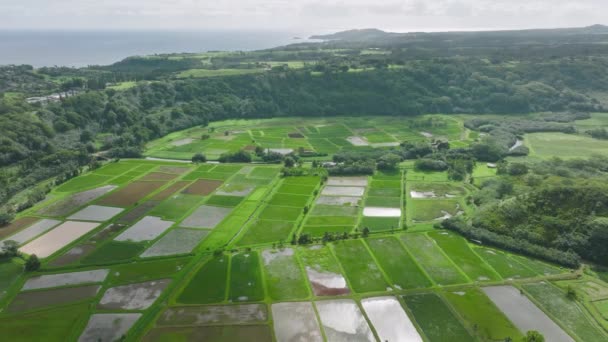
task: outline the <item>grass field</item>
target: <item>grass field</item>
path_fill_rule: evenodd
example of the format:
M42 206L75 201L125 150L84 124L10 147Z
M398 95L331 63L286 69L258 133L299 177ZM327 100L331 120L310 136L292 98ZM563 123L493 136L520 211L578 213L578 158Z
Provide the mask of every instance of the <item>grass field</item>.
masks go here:
M478 247L474 249L480 257L484 260L504 279L511 279L533 277L537 275L534 271L524 266L516 260L509 257L506 253L496 250Z
M465 320L471 330L483 340L494 341L502 341L509 337L513 341L517 341L523 338L522 333L513 324L493 303L483 292L477 289L468 289L466 290L451 292L446 292L445 295L448 301Z
M448 215L455 216L460 209L460 205L458 201L454 199L425 199L423 200L412 200L408 202L412 209L413 214L412 221L417 222L425 222L438 220Z
M403 297L407 307L413 314L414 318L428 339L433 342L465 342L472 341L473 337L464 327L455 315L442 299L437 294L431 293L426 294L410 295Z
M263 300L265 296L260 266L260 260L257 252L244 252L232 256L231 260L230 283L229 288L230 290L228 299L234 302L251 301L256 301Z
M452 262L432 240L423 234L404 234L401 238L411 254L421 266L437 284L444 285L458 284L468 282L464 275L460 272Z
M553 157L568 158L575 158L588 157L594 154L608 155L608 141L594 139L588 136L559 133L534 133L525 135L525 145L530 147L530 157L549 158Z
M530 294L533 299L537 301L544 310L562 325L569 332L577 336L581 341L598 342L607 340L608 336L593 324L584 312L584 309L575 302L567 298L564 292L549 283L543 282L544 283L527 284L523 285L524 290Z
M431 282L426 276L414 260L404 249L396 238L392 237L384 238L372 238L365 240L377 261L391 281L393 286L403 289L424 288L431 286Z
M385 290L388 285L385 280L382 272L371 256L362 242L355 240L345 241L334 246L334 250L337 257L345 272L346 276L354 291L362 293L366 292L381 291Z
M500 280L497 274L470 249L465 239L452 233L444 232L432 232L428 234L439 246L469 278L474 281L493 281Z
M213 258L203 265L194 275L179 295L177 299L177 303L190 304L203 304L216 303L224 301L226 294L229 259L226 255Z

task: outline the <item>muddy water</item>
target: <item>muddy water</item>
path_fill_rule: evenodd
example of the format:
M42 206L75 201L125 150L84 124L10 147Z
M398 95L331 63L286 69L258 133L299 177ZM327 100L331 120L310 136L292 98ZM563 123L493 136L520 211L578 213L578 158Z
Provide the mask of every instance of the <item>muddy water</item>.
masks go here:
M406 314L398 301L395 297L376 297L362 300L362 305L370 320L376 330L381 341L396 341L419 342L423 341L416 329Z
M276 338L278 342L290 342L309 341L314 342L323 340L313 307L310 302L291 302L287 303L278 303L272 305L272 312L274 323L274 327Z
M343 276L339 274L330 272L320 272L306 266L306 271L315 296L328 296L348 294L350 291Z
M323 328L327 337L328 341L344 342L357 341L375 341L374 336L360 310L356 303L350 299L345 299L341 300L332 300L316 302L317 308Z

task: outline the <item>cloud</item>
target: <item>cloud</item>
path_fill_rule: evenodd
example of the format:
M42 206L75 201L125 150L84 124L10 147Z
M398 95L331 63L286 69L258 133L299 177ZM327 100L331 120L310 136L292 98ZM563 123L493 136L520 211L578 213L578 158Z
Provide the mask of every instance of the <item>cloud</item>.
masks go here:
M62 28L85 29L103 28L176 29L305 29L314 32L350 28L375 27L396 30L432 30L455 29L551 27L568 26L582 26L598 23L606 23L603 13L608 12L608 0L508 0L252 0L222 0L218 1L188 0L21 0L0 2L0 28Z

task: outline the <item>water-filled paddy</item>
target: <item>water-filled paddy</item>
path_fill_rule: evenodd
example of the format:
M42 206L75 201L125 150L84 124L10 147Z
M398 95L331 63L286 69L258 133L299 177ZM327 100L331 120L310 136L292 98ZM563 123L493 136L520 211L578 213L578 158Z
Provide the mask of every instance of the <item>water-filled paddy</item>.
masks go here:
M142 310L147 308L155 302L169 283L169 279L164 279L162 280L157 280L114 287L107 289L102 298L101 298L98 306L102 309L109 309L138 310Z
M149 257L153 257L173 255L188 253L192 251L209 233L209 231L178 228L171 230L154 244L141 254L141 258Z
M315 303L324 330L327 337L328 341L342 341L346 342L355 341L375 341L375 338L363 315L354 300L348 299L340 299L338 300L333 300L319 301Z
M150 216L146 216L135 224L126 230L115 238L116 241L130 241L137 242L153 240L159 236L175 223L171 221L166 221L156 217Z
M80 220L101 222L106 221L117 215L125 209L120 208L95 205L91 205L72 215L67 219L76 220Z
M227 324L260 323L268 320L268 313L266 305L262 304L238 304L236 305L200 306L190 306L172 307L165 310L156 322L156 326L181 326L186 325L193 326L197 326L217 324Z
M20 251L27 254L35 254L42 259L51 255L77 239L98 227L99 223L67 221L41 236L30 242L21 248Z
M381 341L396 341L421 342L423 341L413 324L402 308L398 300L394 297L376 297L372 298L366 298L361 301L363 307L367 315L374 327Z
M116 341L121 339L130 329L141 316L143 314L137 313L110 313L108 314L95 314L91 316L84 331L79 338L79 342L98 341Z
M274 331L278 342L302 341L321 342L323 340L313 307L310 302L289 302L285 303L276 303L272 305L272 311L274 322Z
M10 240L17 242L20 245L45 232L58 225L61 221L49 219L42 219L34 224L3 240L0 243Z
M22 290L32 290L72 285L76 285L88 283L99 283L104 281L110 270L104 269L75 272L44 275L36 276L29 278L23 286Z

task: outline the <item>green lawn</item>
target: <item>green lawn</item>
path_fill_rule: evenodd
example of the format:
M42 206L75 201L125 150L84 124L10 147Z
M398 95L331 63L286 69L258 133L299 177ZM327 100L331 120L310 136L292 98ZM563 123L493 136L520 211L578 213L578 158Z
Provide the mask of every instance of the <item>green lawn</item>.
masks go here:
M375 196L368 196L365 201L365 206L370 207L380 207L401 208L401 197Z
M472 336L464 327L455 315L442 299L437 294L431 293L426 294L408 295L403 297L406 305L413 314L415 320L421 328L427 338L432 342L468 342L473 340Z
M110 181L114 177L92 174L88 174L71 179L57 187L54 191L61 192L77 192L94 188L105 184Z
M466 321L469 328L484 341L502 341L509 337L513 341L519 341L523 338L522 334L514 325L493 303L482 291L476 288L471 288L462 291L446 292L445 296L449 302L456 310L461 317Z
M413 213L411 219L416 222L423 222L437 220L445 216L447 213L453 216L460 210L460 205L458 201L454 199L417 199L408 201L408 204L411 208L409 212Z
M401 240L405 243L410 253L416 260L419 264L436 283L440 285L446 285L467 283L468 281L460 272L452 262L444 255L439 247L429 238L425 234L419 233L414 234L405 234L401 236Z
M234 302L251 301L256 301L263 300L265 295L260 267L260 260L257 252L243 252L232 256L231 261L229 300Z
M130 283L141 282L149 280L166 278L171 277L180 271L190 260L190 258L181 258L177 259L172 259L124 264L112 267L108 280L112 283Z
M307 203L309 199L309 196L302 195L298 195L284 194L276 193L272 198L269 203L269 204L273 205L290 207L294 207L303 208Z
M354 225L356 221L356 217L350 216L310 216L306 222L306 225L315 226L341 226Z
M289 235L293 228L294 222L267 220L258 220L250 225L243 236L238 242L238 245L242 246L269 243L282 241L289 242Z
M432 284L420 268L395 237L385 237L383 238L369 238L365 240L376 259L381 267L385 272L392 282L392 285L398 288L405 289L423 288L430 287Z
M374 232L378 231L399 230L400 218L396 217L363 217L359 226L361 230L366 227L370 229L370 231Z
M588 157L594 154L598 154L608 156L608 141L604 140L597 140L585 135L579 135L560 133L533 133L525 135L525 145L530 148L530 156L534 156L542 158L560 157L565 159L570 158L579 158Z
M334 244L334 251L339 260L354 291L361 293L376 291L385 291L388 285L385 280L382 272L360 240L348 240Z
M3 261L0 265L0 300L4 296L5 292L18 278L22 274L24 269L23 265L18 264L14 262L8 261Z
M227 281L229 258L225 255L213 258L203 265L189 281L189 282L179 295L177 299L177 303L190 304L203 304L216 303L224 301L227 285Z
M239 204L241 203L244 198L243 197L235 196L217 195L213 195L215 196L211 196L207 201L206 204L211 205L218 206L231 207L235 207Z
M288 207L274 206L270 205L265 207L261 213L260 212L259 218L263 220L277 220L290 221L292 222L297 220L297 219L303 211L301 208L292 207Z

